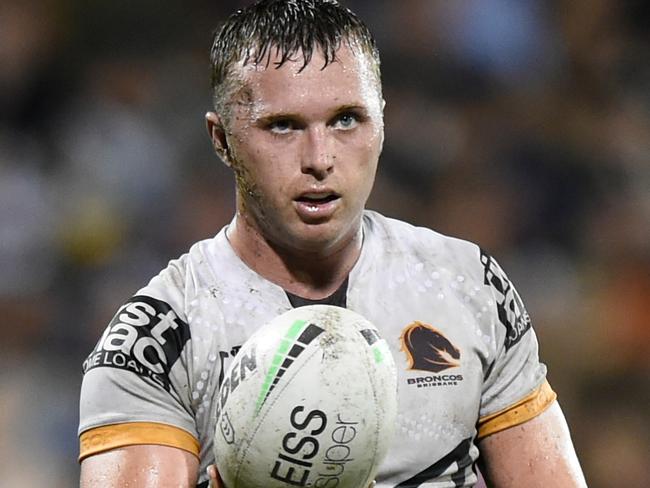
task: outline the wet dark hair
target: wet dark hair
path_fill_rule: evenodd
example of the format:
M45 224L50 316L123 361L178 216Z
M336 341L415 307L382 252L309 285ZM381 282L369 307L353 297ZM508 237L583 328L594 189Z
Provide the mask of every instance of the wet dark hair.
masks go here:
M342 6L335 0L260 0L250 6L236 12L215 32L210 55L212 74L213 102L218 113L225 115L229 100L237 86L238 79L233 69L238 62L269 65L273 50L279 56L279 60L273 64L278 68L299 54L303 57L303 69L310 63L315 49L321 52L325 60L323 68L336 60L336 54L342 42L369 58L380 89L379 55L375 41L367 26L350 10Z

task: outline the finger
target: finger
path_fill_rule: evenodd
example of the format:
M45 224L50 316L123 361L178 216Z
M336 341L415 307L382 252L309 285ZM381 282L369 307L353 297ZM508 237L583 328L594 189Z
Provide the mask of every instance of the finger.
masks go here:
M209 465L207 469L207 473L210 480L210 485L209 483L210 488L224 488L215 465Z

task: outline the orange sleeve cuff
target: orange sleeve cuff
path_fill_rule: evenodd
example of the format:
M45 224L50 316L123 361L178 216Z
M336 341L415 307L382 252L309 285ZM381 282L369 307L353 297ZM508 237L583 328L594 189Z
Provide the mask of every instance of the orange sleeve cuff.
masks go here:
M98 427L84 432L80 435L80 450L79 461L89 456L117 448L132 445L143 445L147 444L160 445L179 448L199 457L200 447L198 440L192 435L186 431L177 427L165 424L146 422L136 422L132 423L115 424Z
M479 419L478 424L478 439L480 439L506 429L523 423L537 416L543 412L556 400L557 396L551 387L547 380L544 383L530 394L514 404L504 409Z

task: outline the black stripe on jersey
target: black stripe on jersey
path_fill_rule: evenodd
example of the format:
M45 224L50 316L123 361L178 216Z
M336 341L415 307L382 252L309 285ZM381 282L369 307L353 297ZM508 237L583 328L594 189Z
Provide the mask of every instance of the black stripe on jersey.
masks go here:
M484 284L491 287L495 300L499 322L506 328L506 335L504 343L507 350L516 345L531 327L531 320L529 315L524 306L523 301L503 270L494 258L493 258L482 249L480 249L480 260L484 269Z
M285 292L291 305L296 308L313 305L330 305L345 308L347 307L347 294L349 278L346 278L339 288L331 295L322 299L315 300L304 298L286 291Z
M438 461L424 470L412 477L396 485L395 488L416 488L426 482L434 480L447 470L452 464L457 463L459 469L452 476L452 480L456 487L463 487L466 479L466 471L468 466L472 466L473 471L472 459L470 455L470 451L472 444L472 439L471 437L464 440L454 449Z

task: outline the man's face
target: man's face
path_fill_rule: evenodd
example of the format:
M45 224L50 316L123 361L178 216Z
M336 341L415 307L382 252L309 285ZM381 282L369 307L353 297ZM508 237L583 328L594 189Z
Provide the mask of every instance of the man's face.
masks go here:
M276 70L272 56L269 66L249 65L242 68L243 87L234 98L227 127L228 159L236 174L239 201L238 213L269 242L284 249L320 252L338 250L357 234L363 209L372 187L383 142L383 103L369 59L343 45L337 53L337 61L322 69L324 58L316 51L311 61L301 72L303 61L301 54Z

